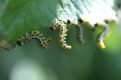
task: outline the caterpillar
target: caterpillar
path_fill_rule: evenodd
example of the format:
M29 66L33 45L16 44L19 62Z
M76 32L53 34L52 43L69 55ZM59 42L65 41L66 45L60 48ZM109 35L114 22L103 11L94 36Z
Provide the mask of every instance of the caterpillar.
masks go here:
M20 46L21 46L27 43L33 39L38 41L39 44L37 45L39 46L43 48L43 49L47 48L50 43L51 39L52 38L48 38L46 39L43 35L43 34L36 30L29 33L26 33L25 36L23 36L17 40L17 44Z
M13 45L9 43L9 41L4 40L0 40L0 48L10 51L8 50L11 50L13 46L11 46Z
M71 46L66 43L66 38L67 34L65 33L69 30L67 30L65 22L61 20L56 20L53 24L51 28L53 30L57 30L55 29L60 28L59 39L60 37L60 44L62 48L67 49L71 49Z
M97 39L97 43L100 48L105 48L104 39L104 37L108 35L109 31L110 31L107 23L106 22L103 24L97 24L99 23L95 24L95 27L99 27L103 29L103 31L98 35L96 41Z
M77 41L83 44L84 44L85 41L84 41L82 28L81 23L80 25L78 21L77 23L77 21L72 19L68 19L67 22L68 25L74 25L76 28L76 35Z

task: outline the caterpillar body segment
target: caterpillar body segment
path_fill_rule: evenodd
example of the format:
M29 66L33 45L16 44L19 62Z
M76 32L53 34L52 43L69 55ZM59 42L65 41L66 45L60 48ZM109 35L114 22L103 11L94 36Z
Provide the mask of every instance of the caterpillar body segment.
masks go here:
M43 48L43 49L47 48L50 43L50 41L53 39L49 38L45 39L45 37L43 37L43 39L37 41L39 42L38 46Z
M85 41L83 35L83 31L81 25L77 24L79 25L75 25L76 27L76 31L77 35L76 33L77 39L77 41L83 44L85 43Z

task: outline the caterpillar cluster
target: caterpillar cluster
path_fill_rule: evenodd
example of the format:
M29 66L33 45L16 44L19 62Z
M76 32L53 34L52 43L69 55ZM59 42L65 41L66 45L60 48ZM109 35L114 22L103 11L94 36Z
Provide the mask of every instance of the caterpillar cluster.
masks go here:
M105 48L104 39L105 36L108 35L109 31L109 27L107 21L102 22L104 23L99 23L97 22L96 24L92 25L87 21L84 20L86 19L81 18L78 20L77 21L72 19L68 19L67 22L65 22L61 20L56 20L56 22L54 22L51 28L52 30L56 30L56 28L60 28L60 43L63 48L67 49L71 49L71 46L69 45L67 45L66 40L65 36L66 37L67 36L66 32L67 32L66 26L69 25L74 25L76 28L77 36L76 34L77 38L77 41L81 42L83 44L85 41L83 37L82 24L88 24L86 25L91 26L89 27L93 30L96 30L94 29L98 27L99 29L99 27L103 29L103 31L102 32L98 34L97 39L97 43L100 48Z
M50 43L51 39L52 38L45 38L41 32L40 34L40 32L36 30L29 33L26 33L25 36L23 36L17 40L17 44L20 46L21 46L27 43L32 40L32 39L37 40L38 44L38 46L42 47L43 49L47 48Z
M71 49L71 46L66 43L66 36L67 36L66 32L68 31L66 27L68 25L74 25L76 27L77 33L77 41L81 42L83 45L84 41L83 35L82 28L78 23L76 20L69 19L67 20L69 21L65 22L61 20L56 20L53 24L51 28L53 30L57 30L55 29L60 28L60 36L59 34L60 39L60 43L61 47L67 49Z
M99 36L98 34L96 41L97 39L97 43L100 48L105 48L104 39L104 37L108 35L110 30L109 31L109 27L107 23L99 24L100 23L96 24L95 23L95 27L99 27L103 29L103 30L100 34L99 32Z
M92 28L90 29L95 30L97 28L101 28L102 30L103 31L99 33L96 39L97 41L98 47L103 49L104 47L105 49L104 38L104 37L108 35L110 30L109 29L108 22L110 22L110 20L106 20L106 19L102 21L98 21L94 24L92 24L87 20L85 18L81 17L79 20L80 23L83 24L87 24L89 28Z
M60 20L56 20L55 24L54 22L51 28L53 30L57 30L55 29L60 28L60 34L59 32L60 36L59 34L60 39L60 43L61 47L65 48L66 49L71 49L71 46L66 43L66 36L67 36L66 32L68 31L66 27L66 23L65 25L64 21Z

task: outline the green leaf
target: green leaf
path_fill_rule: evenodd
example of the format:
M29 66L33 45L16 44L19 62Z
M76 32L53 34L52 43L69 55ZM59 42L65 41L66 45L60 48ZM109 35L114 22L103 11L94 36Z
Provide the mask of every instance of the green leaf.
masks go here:
M5 35L7 35L9 40L11 40L15 39L26 32L36 29L39 29L43 27L50 27L52 23L56 18L59 19L67 21L68 18L75 18L77 19L83 12L87 11L84 6L90 7L91 1L89 0L86 1L86 3L82 1L78 0L77 1L77 2L70 0L38 0L20 0L22 1L16 0L9 0L5 2L4 9L1 13L0 22L0 26L2 29ZM82 7L79 6L82 5ZM84 3L83 5L81 4ZM83 8L85 9L82 9Z
M23 35L27 32L29 32L36 29L42 30L42 28L49 30L49 28L52 24L55 19L60 19L64 21L66 21L70 18L76 19L77 20L79 19L81 15L90 14L96 15L95 17L91 16L94 20L93 22L96 22L96 18L97 19L101 18L97 15L100 15L97 13L99 9L101 10L103 10L99 12L106 14L103 16L101 13L100 16L106 18L111 16L105 16L107 14L111 12L109 11L112 11L111 5L110 3L113 3L113 0L110 1L110 2L107 0L109 3L108 5L106 2L105 2L97 0L91 1L93 0L85 0L87 1L79 0L43 0L0 0L0 29L1 29L3 34L6 36L8 41L11 41L16 43L17 38ZM91 22L88 18L88 16L87 15L88 22L91 23ZM106 7L102 7L103 5ZM110 6L108 7L105 6Z
M9 0L2 13L1 14L0 22L1 24L0 26L2 27L3 31L8 37L8 39L13 40L11 39L15 39L19 36L25 33L26 32L36 29L43 27L49 27L53 20L56 16L56 6L58 2L58 0L57 1L55 0L50 0L52 1L48 0L49 1L43 0L28 0L30 1L26 0Z

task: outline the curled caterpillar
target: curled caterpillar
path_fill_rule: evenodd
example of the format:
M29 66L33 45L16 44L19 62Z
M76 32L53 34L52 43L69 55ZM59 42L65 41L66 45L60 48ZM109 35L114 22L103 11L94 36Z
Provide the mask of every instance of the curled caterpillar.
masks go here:
M57 30L55 29L60 28L60 37L59 35L60 39L60 43L61 47L67 49L71 49L71 46L66 43L66 38L67 34L65 33L69 30L66 29L66 23L65 25L64 21L60 20L56 20L55 24L54 22L51 28L53 30Z
M37 45L43 48L47 48L50 43L51 39L52 38L48 38L46 39L43 35L43 34L36 30L29 33L26 33L25 36L23 36L17 40L17 44L20 46L21 46L27 43L31 40L33 39L37 40L39 44Z
M99 26L104 30L97 36L97 42L99 47L101 48L105 48L104 39L104 37L108 35L109 31L109 28L107 23L103 23L105 24L97 24L94 26L98 27L96 26L100 27Z
M84 44L85 41L84 41L82 28L81 24L79 24L76 20L70 19L68 19L67 23L70 25L74 25L76 28L76 35L77 41L83 44Z

